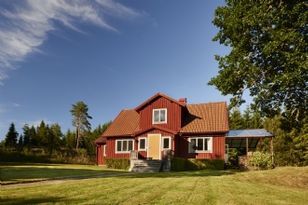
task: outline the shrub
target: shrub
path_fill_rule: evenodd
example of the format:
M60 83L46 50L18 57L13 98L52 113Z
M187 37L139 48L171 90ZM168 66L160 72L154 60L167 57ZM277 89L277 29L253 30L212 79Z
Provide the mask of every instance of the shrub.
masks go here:
M209 169L224 169L224 160L216 159L189 159L177 158L173 158L171 161L171 170L174 171L196 170Z
M238 150L235 148L230 148L228 154L228 162L226 164L227 168L233 168L231 169L238 168L239 168L239 163Z
M257 169L268 169L273 168L272 159L270 154L269 153L265 153L257 151L252 154L252 156L250 156L248 161L248 165L253 167Z
M124 159L125 158L121 159L106 159L106 166L109 168L119 169L123 169L127 170L128 169L130 165L130 160L128 159Z
M186 165L187 161L186 163L187 159L181 158L173 158L171 161L171 170L174 171L182 171L187 170Z

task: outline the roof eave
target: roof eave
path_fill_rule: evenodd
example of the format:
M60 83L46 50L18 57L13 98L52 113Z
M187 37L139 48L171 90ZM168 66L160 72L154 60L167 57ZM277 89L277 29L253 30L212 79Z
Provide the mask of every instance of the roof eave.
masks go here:
M145 101L134 109L137 111L139 111L144 107L154 100L158 97L163 97L183 107L185 107L185 104L181 103L174 99L170 97L169 96L162 93L158 93L156 94Z

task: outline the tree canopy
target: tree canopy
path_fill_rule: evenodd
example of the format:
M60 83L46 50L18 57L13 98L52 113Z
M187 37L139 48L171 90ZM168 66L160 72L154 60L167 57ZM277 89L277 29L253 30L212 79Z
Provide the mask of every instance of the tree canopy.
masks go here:
M308 86L307 35L308 10L306 1L300 0L289 1L285 0L274 1L270 0L261 1L239 0L226 0L226 5L217 8L215 12L214 25L218 27L219 31L213 40L231 48L230 53L224 56L215 56L219 63L219 74L208 83L215 86L225 95L230 94L233 96L231 100L231 106L239 105L244 102L242 95L245 90L249 90L250 95L254 97L254 105L261 110L263 115L273 116L281 111L295 120L300 121L307 115L308 105L307 99L308 93Z

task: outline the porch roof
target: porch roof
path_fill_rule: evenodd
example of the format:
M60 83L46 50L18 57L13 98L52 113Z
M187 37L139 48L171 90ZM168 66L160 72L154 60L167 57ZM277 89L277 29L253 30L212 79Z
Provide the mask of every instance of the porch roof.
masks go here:
M243 129L241 130L229 130L229 131L226 137L229 138L245 138L249 137L256 138L273 137L273 134L264 129Z
M245 129L241 130L230 130L226 136L226 144L228 144L230 148L256 148L257 145L260 139L266 138L269 137L274 137L274 135L264 129Z

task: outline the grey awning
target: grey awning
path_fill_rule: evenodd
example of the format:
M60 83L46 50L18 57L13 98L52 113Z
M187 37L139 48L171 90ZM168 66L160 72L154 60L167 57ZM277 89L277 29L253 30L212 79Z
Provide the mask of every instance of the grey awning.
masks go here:
M246 148L248 144L249 149L250 148L256 148L257 145L260 139L268 137L275 137L271 133L264 129L245 129L241 130L230 130L227 135L226 138L226 144L228 144L230 148ZM245 140L247 139L248 141Z
M241 130L230 130L227 135L226 137L229 138L239 138L254 137L258 138L267 137L273 137L273 134L264 129L245 129Z

